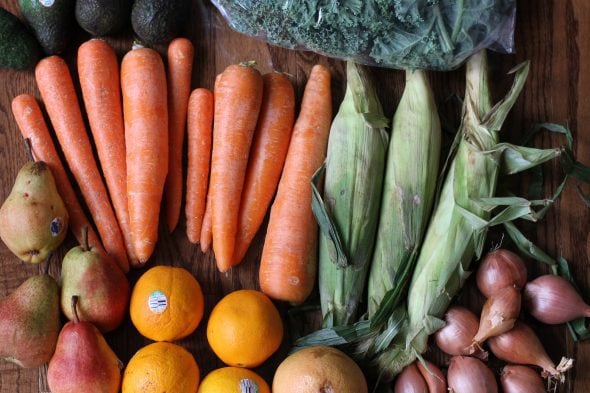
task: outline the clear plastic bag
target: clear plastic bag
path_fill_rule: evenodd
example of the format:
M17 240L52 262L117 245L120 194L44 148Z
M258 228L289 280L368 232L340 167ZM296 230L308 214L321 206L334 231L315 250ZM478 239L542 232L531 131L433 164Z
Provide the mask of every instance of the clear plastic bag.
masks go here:
M516 0L212 0L232 28L242 33L262 39L272 44L292 49L309 50L329 56L369 65L401 69L416 69L449 70L457 67L472 54L483 48L488 48L504 53L513 53L513 41L516 7Z

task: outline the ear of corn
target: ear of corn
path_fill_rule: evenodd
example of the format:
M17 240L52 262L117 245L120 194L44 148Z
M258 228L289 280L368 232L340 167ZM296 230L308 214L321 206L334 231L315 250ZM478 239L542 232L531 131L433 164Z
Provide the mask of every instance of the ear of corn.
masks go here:
M436 189L440 155L441 137L441 126L432 91L425 70L406 71L406 86L393 119L391 139L388 152L378 231L368 284L368 308L370 317L374 316L386 293L394 288L399 280L401 271L408 265L412 265L428 222Z
M487 74L486 53L482 51L471 58L467 64L467 83L460 137L460 141L447 173L439 199L420 251L410 286L407 302L408 320L406 325L388 350L378 356L379 367L392 377L427 349L427 337L442 326L441 318L453 297L462 286L472 259L482 251L490 212L482 208L475 200L494 197L501 161L502 149L496 149L500 127L523 87L528 71L528 63L518 69L513 87L504 100L492 108Z
M323 215L317 218L320 224L330 221L333 235L321 231L319 246L319 285L321 304L325 327L345 325L352 322L363 294L377 225L388 136L385 128L388 124L375 91L361 67L351 62L347 62L347 87L345 97L333 122L330 133L325 171Z

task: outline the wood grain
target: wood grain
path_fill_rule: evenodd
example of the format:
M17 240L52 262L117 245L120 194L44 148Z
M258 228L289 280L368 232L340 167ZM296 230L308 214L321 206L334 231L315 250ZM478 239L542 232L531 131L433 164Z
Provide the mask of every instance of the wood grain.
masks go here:
M507 88L510 81L504 74L520 61L531 59L531 73L522 95L511 114L503 132L503 139L517 143L531 124L546 121L569 124L574 134L577 159L590 166L590 100L587 95L590 88L590 4L588 0L518 0L515 55L492 54L490 58L495 90L499 95ZM185 33L195 44L195 65L193 75L193 87L212 88L215 75L231 63L255 59L261 72L277 70L291 74L300 100L305 81L313 64L318 62L328 66L334 74L334 103L336 108L344 93L343 63L311 53L292 51L269 46L261 41L241 35L230 30L221 16L208 1L195 1ZM554 256L561 255L570 261L572 273L586 297L590 298L590 272L587 264L590 248L590 210L581 200L576 189L578 183L583 192L590 194L590 186L571 180L560 199L542 222L524 227L528 236ZM188 268L201 283L206 297L206 314L222 296L237 288L258 288L257 274L265 227L258 234L243 264L225 274L218 273L211 254L204 255L186 239L184 219L172 235L162 228L156 252L150 264L169 264ZM22 92L39 96L32 72L17 72L0 70L0 196L3 201L10 191L17 172L26 159L20 136L10 110L11 99ZM553 359L565 354L576 359L576 366L559 392L590 393L590 342L574 343L564 327L545 327L534 324ZM44 379L44 369L23 370L0 360L0 392L23 393L48 391ZM431 74L436 97L443 117L456 124L457 108L448 97L463 94L463 69L452 72ZM40 268L20 262L0 243L0 296L5 296ZM403 72L372 68L373 77L379 81L379 91L387 116L392 115L403 88ZM127 318L123 326L106 337L124 363L148 340L140 336ZM204 374L222 365L208 347L205 338L205 322L194 333L180 342L194 354ZM544 165L547 178L545 189L547 196L562 180L559 162ZM64 55L76 79L74 66L77 47L90 36L78 29L72 44ZM286 354L288 347L287 343L258 371L270 382L274 367ZM128 32L110 39L120 59L131 46L132 34ZM58 278L61 258L66 250L75 245L71 235L51 260L51 274ZM551 147L563 145L565 139L553 134L542 134L534 140L537 147ZM473 305L481 304L481 300L468 289L460 294L459 301ZM0 0L0 6L17 13L17 0ZM527 260L532 276L546 271L545 267ZM133 271L128 275L133 284L142 271Z

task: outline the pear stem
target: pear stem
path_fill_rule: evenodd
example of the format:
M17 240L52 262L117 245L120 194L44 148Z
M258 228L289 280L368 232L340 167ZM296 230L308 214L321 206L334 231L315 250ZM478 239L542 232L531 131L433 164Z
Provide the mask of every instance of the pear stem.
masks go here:
M34 155L33 157L31 142L30 138L25 138L24 141L26 153L29 160L35 162Z
M80 322L79 317L77 311L77 306L79 298L79 296L75 295L73 297L72 295L71 306L74 324L75 322L76 324Z
M86 225L82 227L82 242L81 246L83 247L84 251L89 251L90 249L88 237L88 226Z

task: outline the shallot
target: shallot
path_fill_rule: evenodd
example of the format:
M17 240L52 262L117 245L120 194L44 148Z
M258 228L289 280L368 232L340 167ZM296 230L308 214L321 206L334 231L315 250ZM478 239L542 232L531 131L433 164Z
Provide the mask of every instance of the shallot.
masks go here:
M498 290L508 287L515 286L522 289L526 283L527 279L527 272L523 261L518 255L510 251L503 249L498 249L489 253L485 256L478 269L476 276L476 283L480 291L485 297L489 297Z
M570 282L563 278L555 275L543 275L526 284L524 291L524 300L525 306L528 311L533 317L542 322L548 324L559 324L568 322L583 317L590 317L590 306L585 303L579 294Z
M472 357L456 356L451 359L447 375L448 385L451 392L456 393L498 393L498 388L497 383L493 373L481 360Z
M394 393L429 393L429 389L427 384L422 375L418 369L416 363L412 363L404 368L400 374L397 379L394 386Z
M445 326L439 330L434 335L435 343L442 351L450 355L466 355L470 354L470 347L473 341L473 337L477 334L479 322L477 316L469 310L460 306L453 306L447 310L444 318L445 322ZM481 351L478 353L473 353L473 355L482 358L488 357L486 352Z
M537 372L529 367L520 365L508 365L503 368L500 380L503 392L506 393L547 393L543 381Z
M424 359L424 364L419 361L416 362L418 369L422 375L428 386L428 393L447 393L447 385L446 378L442 372L437 366L430 362Z
M500 359L509 362L519 364L535 365L541 367L543 371L542 375L545 377L549 376L563 378L562 373L572 367L573 363L572 359L563 358L558 366L550 359L543 346L534 331L529 326L518 320L510 331L489 339L488 344L493 354Z
M490 296L487 300L483 307L480 319L478 332L473 339L473 345L479 347L487 339L509 331L514 325L520 313L521 303L521 295L519 290L513 286L501 289Z

